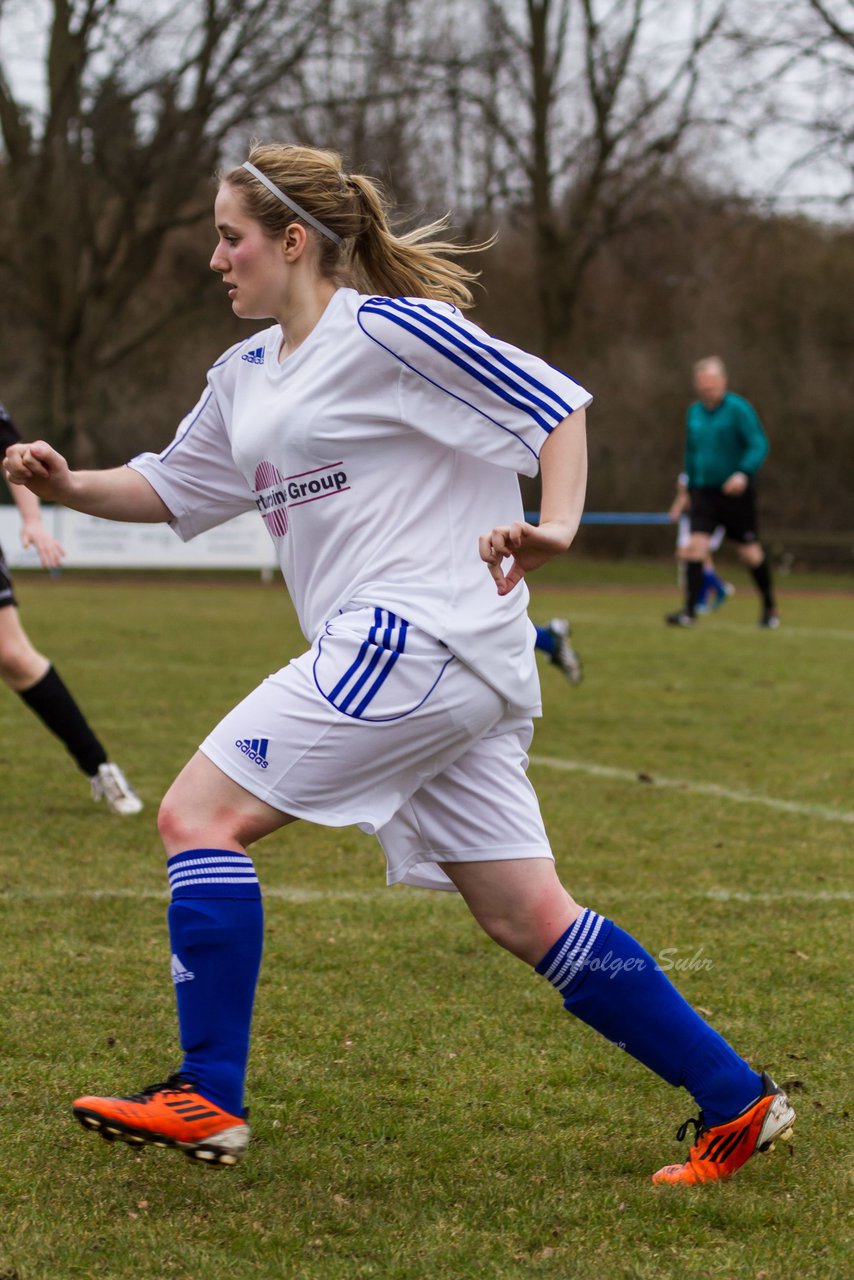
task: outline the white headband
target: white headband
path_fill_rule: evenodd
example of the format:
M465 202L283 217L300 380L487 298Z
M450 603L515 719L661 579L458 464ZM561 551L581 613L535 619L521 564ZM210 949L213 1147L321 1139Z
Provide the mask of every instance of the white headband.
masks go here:
M286 195L262 172L248 161L243 163L242 167L248 171L257 179L275 196L301 218L316 230L327 237L337 245L340 245L342 238L331 230L301 207L296 201Z

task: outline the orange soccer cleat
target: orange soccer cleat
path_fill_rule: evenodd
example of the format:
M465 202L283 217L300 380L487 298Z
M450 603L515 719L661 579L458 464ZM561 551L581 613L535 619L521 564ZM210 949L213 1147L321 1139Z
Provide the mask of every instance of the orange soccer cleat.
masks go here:
M701 1117L687 1120L677 1132L677 1140L683 1141L690 1124L695 1126L695 1139L685 1163L665 1166L652 1175L653 1184L692 1185L727 1180L754 1154L771 1150L776 1139L786 1140L791 1136L795 1113L786 1095L767 1074L762 1072L763 1093L759 1100L730 1122L707 1129Z
M179 1148L188 1158L212 1165L234 1165L241 1159L248 1146L250 1131L245 1119L224 1111L197 1092L195 1082L179 1074L175 1074L163 1083L149 1086L135 1095L112 1097L82 1096L73 1103L73 1114L85 1128L96 1131L107 1141L121 1140L132 1146L148 1145Z

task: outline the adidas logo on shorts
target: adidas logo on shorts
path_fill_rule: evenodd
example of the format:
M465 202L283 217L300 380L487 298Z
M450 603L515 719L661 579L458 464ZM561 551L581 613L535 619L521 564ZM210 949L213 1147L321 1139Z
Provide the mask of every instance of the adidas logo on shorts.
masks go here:
M235 746L252 762L264 770L268 767L267 754L269 739L247 739L235 741Z

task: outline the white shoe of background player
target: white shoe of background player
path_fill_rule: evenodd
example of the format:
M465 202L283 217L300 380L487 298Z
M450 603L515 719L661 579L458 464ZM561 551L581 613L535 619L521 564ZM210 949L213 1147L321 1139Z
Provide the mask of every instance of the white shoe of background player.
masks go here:
M127 781L120 767L112 762L105 762L99 766L98 773L90 779L93 800L97 801L104 800L107 806L112 812L123 815L132 815L141 811L143 804L139 797Z

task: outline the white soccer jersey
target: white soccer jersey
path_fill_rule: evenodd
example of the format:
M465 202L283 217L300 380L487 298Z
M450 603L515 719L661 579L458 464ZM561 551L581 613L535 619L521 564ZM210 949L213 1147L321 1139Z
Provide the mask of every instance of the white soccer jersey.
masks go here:
M277 324L230 349L209 371L207 390L162 454L142 454L129 464L145 476L173 514L172 528L186 540L255 506L276 545L280 566L306 638L313 642L326 621L344 607L379 607L403 617L436 638L501 694L513 709L532 715L540 712L539 689L524 583L502 598L478 552L478 535L523 516L517 473L536 475L541 447L556 424L592 399L583 388L547 363L486 334L449 304L427 300L361 296L352 289L338 289L307 339L280 364L281 329Z

